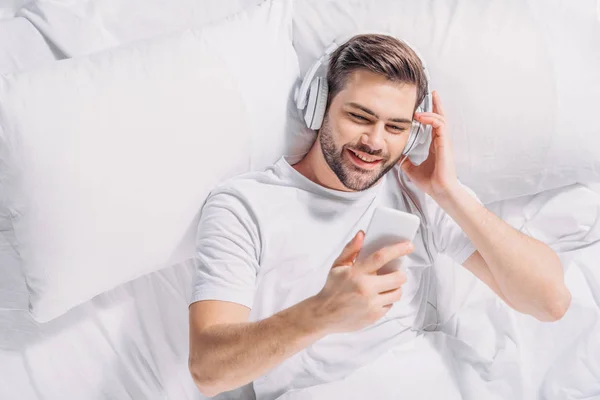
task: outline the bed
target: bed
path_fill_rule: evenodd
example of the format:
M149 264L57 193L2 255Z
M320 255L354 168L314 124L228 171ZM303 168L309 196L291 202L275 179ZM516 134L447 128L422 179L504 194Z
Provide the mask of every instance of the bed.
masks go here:
M285 393L280 399L444 398L451 399L600 399L600 213L600 184L578 183L534 194L487 203L487 207L515 227L549 244L561 256L567 284L574 298L566 316L556 323L545 324L515 312L502 303L486 286L464 271L454 275L453 309L444 309L444 287L439 288L439 312L445 323L434 331L426 332L410 345L393 349L377 360L341 380ZM0 399L37 400L74 399L203 399L188 373L188 302L190 297L193 263L186 262L143 276L108 291L43 325L29 315L28 294L11 223L4 206L0 204L0 377ZM8 48L17 42L3 43L0 35L2 73L30 68L65 57L65 52L41 35L26 18L7 16L0 24L23 33L16 37L24 46ZM220 395L216 399L251 399L252 393L238 390ZM438 281L448 284L441 269Z
M413 347L396 349L367 367L362 368L344 380L285 394L284 399L327 398L363 398L368 395L383 399L391 393L415 398L463 398L534 399L597 398L600 392L600 271L597 260L600 253L600 224L595 225L561 238L555 238L555 246L566 265L566 278L573 297L573 304L565 317L555 324L545 325L508 309L482 284L474 280L463 283L461 310L438 331L425 333ZM80 399L202 399L187 371L188 330L187 302L190 294L193 264L182 264L145 276L103 294L49 323L39 325L29 316L26 291L9 223L4 217L1 221L0 250L1 281L0 295L0 399L34 400L67 398ZM523 206L527 204L546 216L567 215L560 199L568 192L582 199L580 205L596 211L596 221L600 221L600 193L581 185L570 188L488 205L491 210L512 222L523 221ZM412 379L397 379L409 373Z

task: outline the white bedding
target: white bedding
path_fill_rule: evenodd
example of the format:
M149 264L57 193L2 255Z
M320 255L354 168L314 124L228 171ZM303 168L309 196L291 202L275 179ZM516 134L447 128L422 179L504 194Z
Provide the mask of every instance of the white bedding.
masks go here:
M492 210L518 226L525 224L529 229L559 223L567 228L548 238L567 264L567 280L574 297L571 309L561 321L553 324L543 324L510 310L486 287L467 273L464 277L463 305L459 312L445 324L442 331L425 333L414 345L404 349L395 349L374 363L360 369L346 379L283 395L284 399L378 398L511 399L600 399L600 267L597 262L600 253L600 195L582 186L573 186L553 191L487 205ZM138 279L101 295L48 324L39 325L32 320L27 311L27 295L13 243L11 227L0 209L0 317L0 399L38 400L45 399L201 399L187 371L188 329L187 301L190 291L191 265L180 265ZM571 207L575 197L578 206Z
M460 282L444 282L461 288L456 294L462 304L461 310L445 324L442 331L425 333L411 346L392 350L376 362L362 368L344 380L285 394L281 399L478 399L600 399L600 242L585 248L578 248L600 240L600 184L595 184L593 192L582 187L572 187L487 205L490 209L520 228L527 219L537 221L533 226L545 226L566 267L566 278L573 295L573 303L565 318L555 324L544 324L510 310L485 286L464 271ZM179 265L140 278L101 295L49 323L40 325L29 317L27 293L10 224L0 204L0 399L36 400L105 399L202 399L187 371L188 335L187 304L191 287L191 265ZM37 33L33 41L41 50L35 54L30 46L22 58L7 58L11 70L35 65L54 57ZM0 48L20 49L13 37L0 35ZM1 22L29 32L29 25L17 18ZM452 314L440 309L446 317ZM238 398L233 395L218 398Z
M12 18L19 9L21 7L34 0L0 0L0 19L8 19Z
M24 18L18 17L13 18L0 19L0 74L4 74L50 63L59 58L54 52L49 44L32 24Z
M141 278L103 294L49 323L41 325L32 320L28 313L26 292L17 257L11 245L11 231L3 231L0 237L0 273L3 278L0 287L0 400L83 399L202 399L187 371L188 334L187 303L191 279L190 269L184 264Z
M38 324L29 316L26 286L15 247L14 234L5 210L0 204L0 303L0 400L103 399L202 399L187 370L188 336L187 306L191 285L191 265L183 264L142 277L101 295L47 324Z
M464 277L460 285L469 289L457 294L463 301L460 311L437 332L427 332L418 340L414 348L396 349L375 362L355 372L344 380L285 394L280 399L328 399L333 398L356 399L370 398L395 399L401 398L414 399L545 399L600 399L600 247L600 194L580 185L576 185L535 195L489 204L489 208L516 227L537 234L546 234L545 238L559 254L566 269L566 282L573 296L572 305L564 318L554 324L543 323L509 309L488 287L476 279Z

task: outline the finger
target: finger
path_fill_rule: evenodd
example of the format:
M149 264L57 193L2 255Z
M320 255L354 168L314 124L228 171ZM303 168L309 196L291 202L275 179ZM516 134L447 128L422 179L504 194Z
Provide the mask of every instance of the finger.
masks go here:
M437 113L433 112L420 112L415 114L416 117L431 117L439 119L443 121L445 120L445 117Z
M406 176L410 181L413 181L414 177L413 172L416 167L413 163L408 160L407 161L401 164L400 166L402 170Z
M405 241L396 244L384 247L369 255L366 259L356 266L364 272L369 273L374 272L392 260L411 253L415 246L409 241Z
M432 94L433 112L437 113L443 116L445 116L445 114L443 106L438 92L433 90Z
M407 279L406 273L401 270L398 270L380 275L368 276L369 280L372 280L372 286L374 290L378 293L383 293L389 291L394 290L400 287L406 283Z
M444 126L445 124L445 119L441 116L437 114L431 113L419 113L421 114L417 114L416 119L420 122L428 125L432 125L435 128L440 128Z
M419 117L419 122L424 123L422 124L430 125L437 129L442 128L444 125L443 121L437 118L433 117L421 117L420 119Z
M376 305L386 306L391 305L396 302L400 300L403 292L401 287L396 289L380 294L376 297L374 301Z
M405 173L409 174L415 166L408 157L409 156L404 156L400 161L399 159L398 164Z
M362 246L363 241L364 237L364 233L361 229L346 245L336 260L333 265L334 266L352 265Z
M429 147L429 154L431 154L435 155L436 153L436 140L432 140Z
M378 293L383 293L388 291L397 289L406 283L407 276L405 272L401 270L389 272L386 274L373 276L377 282L374 286Z

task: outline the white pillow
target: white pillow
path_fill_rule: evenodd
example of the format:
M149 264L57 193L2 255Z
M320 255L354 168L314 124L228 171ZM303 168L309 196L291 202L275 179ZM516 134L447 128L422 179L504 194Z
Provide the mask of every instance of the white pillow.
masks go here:
M55 45L69 57L89 54L124 44L173 31L205 25L241 11L260 2L260 0L98 0L75 1L55 0L35 0L19 10L17 14L28 19Z
M486 203L556 188L577 182L600 181L600 126L596 120L600 93L600 22L596 19L594 2L589 0L573 2L532 0L493 0L482 2L459 1L379 0L297 0L294 13L294 42L303 75L334 37L367 31L386 31L406 40L420 50L428 66L432 79L432 89L439 91L447 113L459 178ZM314 138L314 133L306 133L296 137L295 149L300 153L306 150Z
M40 322L47 321L100 293L139 276L186 259L193 255L198 213L207 194L219 181L232 175L271 164L284 153L287 129L291 126L287 116L293 86L298 78L297 59L291 43L291 0L272 0L227 20L202 29L190 30L83 58L59 61L46 68L0 78L0 192L10 210L30 294L30 306L33 317Z

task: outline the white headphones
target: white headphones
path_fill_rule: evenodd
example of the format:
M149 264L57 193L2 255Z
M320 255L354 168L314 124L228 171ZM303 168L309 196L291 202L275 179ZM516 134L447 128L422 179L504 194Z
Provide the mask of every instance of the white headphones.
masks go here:
M313 130L318 130L323 122L328 98L327 69L330 55L342 44L351 38L346 36L344 40L336 40L325 49L325 54L319 58L307 72L299 88L296 88L295 99L296 105L307 127ZM402 155L407 156L413 164L419 165L428 157L431 140L431 126L422 124L413 120L408 140ZM426 79L426 94L422 102L417 108L416 112L432 112L432 98L429 88L429 75L423 59L417 51L407 43L402 41L415 52L421 61Z

